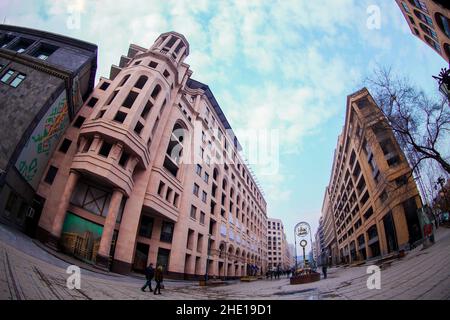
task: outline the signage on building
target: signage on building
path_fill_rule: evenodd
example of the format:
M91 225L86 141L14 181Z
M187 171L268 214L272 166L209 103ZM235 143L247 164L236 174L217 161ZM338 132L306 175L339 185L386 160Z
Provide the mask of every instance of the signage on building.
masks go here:
M34 130L19 156L15 166L28 183L36 190L46 167L51 156L57 146L69 123L68 105L66 95L66 91L63 91L43 117Z

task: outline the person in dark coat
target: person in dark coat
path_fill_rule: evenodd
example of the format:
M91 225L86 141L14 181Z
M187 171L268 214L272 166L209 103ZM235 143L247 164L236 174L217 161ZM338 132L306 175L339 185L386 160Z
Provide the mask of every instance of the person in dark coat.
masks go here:
M156 270L155 273L155 278L156 286L154 292L155 296L157 294L161 294L161 284L163 280L163 269L161 265L159 265Z
M150 290L151 293L153 291L151 282L154 276L155 272L154 268L152 263L150 263L150 264L145 270L146 281L145 285L140 289L143 291L145 291L146 287L148 286Z

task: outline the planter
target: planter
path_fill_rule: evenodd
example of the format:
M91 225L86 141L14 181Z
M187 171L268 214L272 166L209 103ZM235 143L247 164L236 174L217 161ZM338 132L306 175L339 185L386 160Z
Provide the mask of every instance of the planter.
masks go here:
M303 284L308 283L320 281L321 276L320 273L315 272L311 272L313 273L294 276L290 278L290 284L293 285Z

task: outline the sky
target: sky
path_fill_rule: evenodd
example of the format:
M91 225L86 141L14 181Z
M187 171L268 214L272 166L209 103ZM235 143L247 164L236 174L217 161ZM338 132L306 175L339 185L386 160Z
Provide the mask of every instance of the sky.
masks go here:
M278 132L277 171L272 171L256 165L254 169L264 192L268 207L267 216L283 220L288 240L294 242L294 225L301 221L309 222L314 232L318 225L325 188L329 182L334 150L344 123L347 96L363 87L363 79L371 74L376 66L391 66L396 74L407 77L418 86L430 92L435 90L436 84L431 77L447 66L445 60L424 43L412 35L396 3L392 0L288 0L272 1L242 0L218 1L197 0L137 1L99 0L0 0L0 21L10 24L34 28L66 35L97 44L99 49L97 76L109 76L110 65L119 63L120 55L126 55L130 42L149 48L161 33L171 31L182 33L190 43L190 54L186 61L194 72L192 78L208 84L238 137L240 130Z

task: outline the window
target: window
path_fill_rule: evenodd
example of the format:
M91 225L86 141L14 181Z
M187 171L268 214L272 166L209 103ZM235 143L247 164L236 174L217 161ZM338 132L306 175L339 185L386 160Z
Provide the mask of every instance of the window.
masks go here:
M123 79L121 83L120 82L119 87L121 87L127 82L130 77L130 75L126 75Z
M200 212L200 223L204 225L205 223L205 214L204 212Z
M66 139L65 138L60 146L59 151L65 154L66 152L67 154L68 149L69 149L72 142L71 140Z
M153 104L149 101L148 101L143 110L141 114L141 117L145 119L146 119L151 110L153 106Z
M118 93L118 90L115 90L111 95L106 104L106 105L110 105L112 102L116 97Z
M207 194L204 190L202 193L202 200L205 204L207 201Z
M173 192L173 191L169 186L166 193L166 198L165 196L166 201L170 201L171 196Z
M168 78L170 75L170 73L166 70L165 69L163 73L164 77Z
M391 157L391 158L387 160L387 162L390 167L398 165L400 163L400 159L398 155L397 155L393 157Z
M23 81L24 79L25 81L26 75L24 74L20 73L11 81L10 86L11 86L15 88L19 86Z
M125 168L127 163L130 156L130 154L125 152L122 152L122 154L119 160L119 165Z
M408 182L408 177L409 176L405 175L400 177L396 179L395 178L395 182L398 188L399 187L406 185Z
M120 123L123 123L126 118L127 115L128 114L120 111L118 111L115 116L113 120Z
M194 184L193 189L193 194L197 196L198 196L199 190L199 186L196 184Z
M20 39L11 49L11 50L21 53L25 52L34 42L33 40L27 39Z
M173 205L176 207L178 207L179 198L179 194L177 193L175 193L173 201Z
M162 225L161 235L160 237L160 241L165 242L171 243L172 241L174 226L175 225L171 222L164 221Z
M0 38L0 48L4 48L16 37L9 35L4 35L4 36Z
M85 120L85 117L81 116L78 116L76 120L75 121L73 126L77 128L81 128L81 127L83 124Z
M152 231L154 222L153 218L143 215L141 219L141 222L139 232L139 236L145 237L147 238L151 238L152 234Z
M388 199L388 195L386 191L385 190L381 193L380 197L380 201L382 202L384 202Z
M202 167L198 164L196 166L196 171L197 175L201 176L202 171Z
M45 182L51 185L53 182L55 178L58 171L58 168L54 167L55 166L50 166L47 172L46 176L44 180Z
M37 50L36 49L32 55L32 56L41 60L47 60L58 48L54 46L47 44L41 44Z
M164 189L165 183L161 181L160 181L158 189L158 195L162 196Z
M139 135L141 134L142 130L144 127L144 126L141 122L137 122L137 123L134 129L134 132L138 134Z
M98 101L98 98L93 97L88 101L87 106L88 106L92 108L92 107L96 107L95 106Z
M144 87L148 79L148 77L146 76L141 76L138 80L135 85L136 88L141 89Z
M159 64L153 61L151 61L149 65L149 67L155 69L158 65Z
M151 95L152 98L155 99L156 99L159 94L161 90L161 86L160 85L156 85L156 86L153 91Z
M13 76L15 72L13 69L9 69L3 76L0 80L1 82L6 84L11 78Z
M192 205L191 208L190 213L190 217L195 220L196 218L196 213L197 209L196 207Z
M405 12L410 13L409 7L408 7L406 3L403 2L401 3L403 8Z
M105 82L100 86L100 90L101 90L105 91L109 88L110 84L111 83Z
M130 92L125 100L122 105L122 106L130 109L133 105L138 95L139 94L133 91L130 91Z
M205 172L204 175L203 179L205 183L208 183L209 179L209 174Z
M108 157L110 152L112 148L112 144L109 143L105 141L102 145L99 152L99 155L106 157Z

